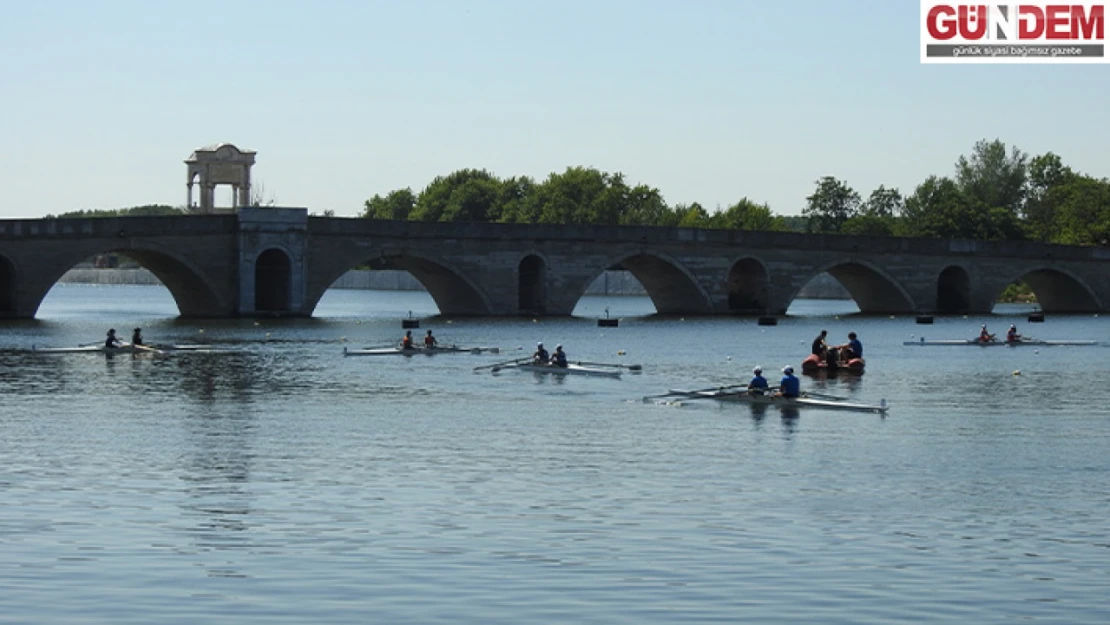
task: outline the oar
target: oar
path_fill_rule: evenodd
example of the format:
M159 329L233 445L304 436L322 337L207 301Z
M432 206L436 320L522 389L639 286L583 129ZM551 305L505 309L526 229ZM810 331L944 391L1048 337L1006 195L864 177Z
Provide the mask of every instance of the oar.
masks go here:
M576 361L575 364L580 365L609 367L622 368L634 371L642 371L642 365L638 364L627 365L608 363L601 363L582 361Z
M473 371L478 371L486 369L492 369L495 371L506 366L511 366L525 362L530 362L532 358L528 357L529 358L520 358L504 362L474 367Z
M672 390L665 394L642 397L644 401L677 396L692 396L714 391L718 391L727 389L746 388L747 384L736 384L738 385L721 386L717 386L701 389L686 391L678 391Z

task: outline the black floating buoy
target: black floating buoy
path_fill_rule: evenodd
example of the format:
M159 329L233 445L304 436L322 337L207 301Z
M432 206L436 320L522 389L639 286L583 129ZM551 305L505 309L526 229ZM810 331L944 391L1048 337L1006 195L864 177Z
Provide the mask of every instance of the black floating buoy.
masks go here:
M776 326L778 321L777 317L769 316L764 316L758 318L757 324L761 326Z
M933 324L934 320L933 316L924 315L916 317L916 324Z
M619 318L598 318L597 323L598 327L618 327L619 323Z
M1043 323L1045 319L1043 313L1032 313L1027 317L1028 322L1033 323Z

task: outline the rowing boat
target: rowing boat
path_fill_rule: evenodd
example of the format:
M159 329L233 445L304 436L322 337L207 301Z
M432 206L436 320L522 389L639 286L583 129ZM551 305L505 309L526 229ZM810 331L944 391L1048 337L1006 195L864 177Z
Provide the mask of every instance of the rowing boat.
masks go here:
M72 347L40 347L33 345L30 351L34 353L53 354L102 353L106 354L129 353L151 353L216 351L212 348L204 345L174 345L156 346L124 344L115 348L109 348L102 344Z
M621 376L621 369L605 368L574 364L570 364L566 367L562 367L551 365L524 363L517 364L511 364L493 369L494 372L506 369L518 369L524 371L529 371L537 373L559 375L582 375L612 377L616 378Z
M484 352L499 353L499 347L482 347L466 348L453 346L420 347L411 349L403 349L399 347L360 349L350 349L345 347L342 353L346 356L385 356L394 355L413 356L418 354L431 355L449 353L466 353L479 354Z
M739 391L691 391L673 390L669 393L676 396L684 396L694 398L704 398L745 403L756 405L768 405L783 408L816 408L834 410L841 410L885 414L888 409L885 399L878 405L821 399L805 396L794 398L788 398L779 396L751 394L745 390Z
M1032 346L1064 346L1097 345L1098 341L1088 340L1058 340L1024 339L1016 341L997 340L989 341L981 341L977 339L955 340L926 340L922 337L915 341L905 341L902 345L909 346L917 345L922 346L1009 346L1013 347L1025 345Z

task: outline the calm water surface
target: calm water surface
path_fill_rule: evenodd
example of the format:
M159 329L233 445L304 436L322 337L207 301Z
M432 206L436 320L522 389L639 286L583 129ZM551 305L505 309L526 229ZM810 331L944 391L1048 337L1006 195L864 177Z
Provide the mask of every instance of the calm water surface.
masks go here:
M645 298L584 299L577 318L558 320L424 319L443 342L500 346L502 354L344 359L341 348L390 344L401 337L400 317L436 313L426 294L331 290L311 320L183 321L163 287L56 286L34 321L5 322L0 333L0 623L949 623L1106 623L1110 585L1110 351L1105 347L903 347L904 339L971 337L983 321L1000 333L1012 321L1032 337L1110 341L1110 321L1094 317L1054 317L1029 325L1021 309L1000 307L992 317L943 319L928 327L907 318L855 318L851 302L799 302L777 327L760 327L751 319L691 320L636 317L652 309ZM868 370L862 378L802 379L805 388L892 406L889 416L815 411L792 415L708 402L644 403L644 395L744 381L756 363L771 371L799 363L822 327L838 342L852 329L864 340ZM536 341L564 344L572 359L644 365L621 379L553 379L520 372L472 370L530 352ZM126 336L139 324L149 342L213 343L234 353L123 356L29 354L31 345L67 346L98 341L110 325ZM606 309L624 318L619 328L597 328L594 319Z

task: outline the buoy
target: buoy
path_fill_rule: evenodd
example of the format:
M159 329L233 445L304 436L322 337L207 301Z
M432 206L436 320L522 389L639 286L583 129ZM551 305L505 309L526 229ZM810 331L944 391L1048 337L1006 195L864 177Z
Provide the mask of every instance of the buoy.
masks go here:
M1014 376L1019 376L1021 375L1021 371L1019 370L1015 370L1013 373Z
M623 356L627 353L623 350L618 350L616 355Z

